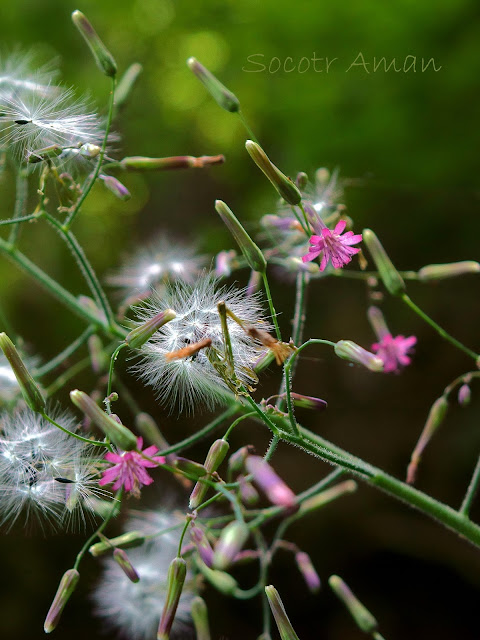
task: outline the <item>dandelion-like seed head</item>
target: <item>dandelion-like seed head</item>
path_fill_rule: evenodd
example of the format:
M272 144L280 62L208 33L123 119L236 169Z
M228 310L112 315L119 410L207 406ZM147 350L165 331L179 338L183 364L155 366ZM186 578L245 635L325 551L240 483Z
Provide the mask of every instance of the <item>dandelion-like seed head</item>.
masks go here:
M223 371L225 367L225 342L217 306L221 300L244 324L269 330L270 326L264 321L259 297L255 295L247 297L244 289L219 287L214 275L203 275L194 285L182 283L167 287L165 294L161 297L154 295L147 306L139 309L139 324L167 309L174 309L176 317L162 327L140 350L144 359L133 368L145 382L157 389L159 399L165 404L178 405L179 409L190 411L203 402L210 408L222 400L223 394L228 388ZM227 321L231 342L235 376L242 383L248 385L257 381L253 368L264 347L228 316ZM171 358L167 355L210 339L210 344L188 357Z
M35 54L31 51L27 52L16 50L11 53L0 57L0 90L6 95L34 93L46 97L55 93L58 89L52 84L58 74L55 63L51 62L39 67L35 63Z
M178 541L181 529L151 539L140 547L128 550L128 557L141 579L136 583L131 582L118 565L111 557L105 560L103 574L99 583L93 594L96 614L101 617L109 628L117 630L121 636L133 640L148 640L155 637L167 593L167 574L170 563L177 553ZM154 533L182 523L172 512L147 512L144 516L127 521L126 531L140 530L146 533ZM190 607L193 596L188 583L188 577L177 610L173 628L173 635L184 629L190 620Z

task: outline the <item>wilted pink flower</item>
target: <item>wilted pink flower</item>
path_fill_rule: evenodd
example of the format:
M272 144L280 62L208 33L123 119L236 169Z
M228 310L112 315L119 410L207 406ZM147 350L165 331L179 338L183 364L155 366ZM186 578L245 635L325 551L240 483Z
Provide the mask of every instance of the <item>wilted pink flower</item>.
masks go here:
M306 255L302 257L303 262L313 261L322 251L323 253L320 265L320 270L323 271L330 260L334 268L340 268L347 264L351 261L353 255L357 254L361 249L350 246L359 243L362 239L362 234L355 234L351 231L347 231L342 237L346 224L345 220L340 220L335 227L333 231L322 224L321 235L312 235L309 240L311 246L309 251Z
M372 349L384 363L383 371L387 373L399 371L402 366L407 366L411 361L407 354L417 342L417 337L411 336L406 338L402 335L394 337L389 333L382 335L380 342L372 344Z
M138 451L123 451L117 454L109 451L105 456L105 459L114 465L103 472L99 485L105 485L113 483L113 490L117 490L123 487L127 491L138 497L140 494L140 486L152 484L153 480L145 470L147 468L153 468L165 462L165 458L160 456L155 456L158 450L154 444L142 451L143 440L140 436L137 440L137 447Z

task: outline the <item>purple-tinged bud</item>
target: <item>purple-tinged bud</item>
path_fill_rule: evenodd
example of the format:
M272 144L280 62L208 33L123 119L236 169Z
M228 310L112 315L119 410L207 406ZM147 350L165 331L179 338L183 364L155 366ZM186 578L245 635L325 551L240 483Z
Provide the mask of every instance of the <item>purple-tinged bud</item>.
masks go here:
M90 357L92 368L95 374L99 374L106 369L107 361L103 348L102 342L98 335L91 335L88 340L88 349Z
M132 548L140 546L144 544L146 538L144 533L140 531L131 531L114 538L96 543L89 547L89 552L92 556L97 557L105 554L112 550L112 548Z
M259 494L251 483L246 480L243 476L239 476L238 478L240 494L240 497L243 503L250 507L254 505L258 502L259 498Z
M188 459L178 456L176 456L173 462L173 466L179 470L187 473L197 479L201 478L207 475L207 471L204 465Z
M117 72L117 68L116 63L112 55L105 46L100 38L91 24L82 12L77 10L72 13L72 20L89 47L92 53L98 67L104 74L110 77L114 77Z
M76 298L78 302L89 314L104 323L106 318L104 312L98 308L98 307L90 296L80 295Z
M176 318L176 313L171 309L166 309L166 310L157 314L152 318L134 329L126 336L125 341L130 348L137 349L144 345L156 332L162 326Z
M44 413L46 404L41 392L22 360L13 343L3 331L0 335L0 346L11 367L16 378L25 401L32 410L39 413Z
M308 554L301 551L295 554L295 558L297 566L303 577L309 589L312 593L317 593L321 585L320 579L314 567Z
M443 421L448 408L448 399L443 395L435 401L431 407L425 424L422 432L412 453L410 462L407 471L407 483L412 485L415 481L419 463L424 450L437 429Z
M346 480L309 498L302 503L299 510L299 514L304 515L305 514L323 507L334 500L344 495L355 492L357 488L357 483L353 480Z
M87 415L116 446L125 451L136 449L137 445L137 438L130 430L113 419L109 416L84 392L78 390L74 390L69 394L73 404Z
M225 156L220 155L214 156L203 156L199 157L187 156L178 156L162 158L156 158L137 156L123 158L119 163L112 166L128 171L146 172L151 171L163 171L194 168L204 168L213 165L225 164Z
M138 63L133 63L126 70L119 81L115 90L115 107L117 112L122 108L127 101L137 80L143 69L142 65Z
M261 282L261 273L252 270L247 286L246 293L247 298L251 297L259 290Z
M375 233L369 229L364 229L362 233L364 242L368 249L378 270L380 276L387 290L393 295L398 296L403 294L405 290L405 283L403 279L392 263L386 252Z
M214 552L203 529L192 524L190 528L190 532L191 538L201 558L207 567L212 568L213 564L213 558Z
M469 385L465 383L459 388L458 395L458 402L462 407L467 405L470 403L471 399L471 390Z
M461 261L461 262L442 264L434 264L425 266L418 271L418 279L424 282L449 278L470 273L480 273L480 263L473 261Z
M294 406L310 409L317 410L325 410L328 405L326 401L322 399L314 397L307 396L292 392L290 395L294 402Z
M207 69L194 57L190 57L187 61L187 66L202 83L219 106L227 111L232 113L240 111L240 104L238 98L228 89Z
M300 204L302 196L296 185L272 163L262 148L256 143L248 139L245 145L251 158L269 180L282 198L289 204L294 205Z
M123 201L128 201L131 197L131 195L127 188L116 178L110 175L100 174L99 177L102 181L106 188L114 194L118 198Z
M79 572L75 569L70 569L65 572L62 578L53 601L46 617L44 625L44 629L45 633L50 633L56 628L60 620L64 608L75 589L78 583L80 576Z
M185 559L177 557L170 564L167 577L167 593L165 602L161 617L157 635L157 640L169 640L170 636L170 631L173 623L185 580L187 569Z
M374 354L364 349L352 341L346 340L341 340L335 344L334 350L336 355L343 359L345 359L362 365L373 372L379 372L383 371L383 361Z
M236 565L240 564L241 565L247 564L253 561L259 560L261 556L261 552L257 550L249 549L242 551L237 554L234 559L234 564Z
M199 596L195 596L192 601L191 608L191 614L195 629L196 636L196 640L211 640L211 637L209 628L208 613L205 601Z
M336 595L346 607L357 625L361 630L368 634L374 633L378 627L378 623L376 619L358 599L353 593L345 582L339 576L333 575L329 579L329 585Z
M229 574L223 571L212 569L205 565L201 560L197 560L196 563L199 570L205 578L216 590L225 595L230 596L238 589L238 582Z
M390 334L390 332L384 318L382 311L378 307L374 306L370 306L367 313L368 315L368 319L373 330L379 341L380 341L386 336Z
M208 474L211 474L216 471L223 461L229 449L229 444L226 440L218 439L211 446L205 460L204 466ZM199 481L196 484L191 494L189 503L190 509L195 510L203 501L204 497L208 490L208 485Z
M299 639L291 624L281 599L277 590L271 585L265 587L265 592L267 596L269 604L282 640L299 640Z
M274 504L288 508L292 508L296 506L296 497L294 493L276 473L269 464L262 458L258 456L249 456L246 462L246 469L253 477L254 482L266 495L269 500Z
M283 231L296 230L302 230L301 226L296 218L292 217L285 217L272 214L265 214L261 219L262 226L267 227L273 227Z
M236 257L237 253L233 250L229 250L227 251L222 251L217 254L215 261L215 275L218 277L227 277L231 275L232 269L232 262Z
M149 414L142 412L135 417L135 424L136 428L143 438L150 443L154 444L161 450L168 447L168 443L155 421Z
M113 557L114 559L131 582L135 583L139 582L140 578L137 572L131 563L126 552L122 549L116 548L113 553Z
M252 445L247 445L242 447L236 451L229 457L228 464L228 469L231 474L236 474L240 473L244 470L246 458L253 453L254 449Z
M242 549L250 533L248 526L244 522L234 521L226 526L222 531L214 549L213 565L215 569L224 570L230 566L238 552Z
M216 200L215 204L215 208L218 213L238 244L248 264L252 270L264 273L266 269L266 260L260 248L256 245L228 206L222 200Z
M295 182L297 186L301 191L305 189L308 183L308 175L304 172L299 172L297 175Z

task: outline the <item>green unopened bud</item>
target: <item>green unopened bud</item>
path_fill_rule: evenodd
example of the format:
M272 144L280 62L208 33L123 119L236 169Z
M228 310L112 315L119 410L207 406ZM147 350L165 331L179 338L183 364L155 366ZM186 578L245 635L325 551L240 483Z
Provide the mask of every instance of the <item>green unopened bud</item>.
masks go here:
M112 55L108 50L100 38L91 24L82 12L77 10L72 13L72 20L89 47L100 70L106 75L110 77L115 77L117 70L116 63Z
M137 156L123 158L118 164L114 166L127 171L147 172L150 171L163 171L194 168L204 168L213 165L223 164L226 156L220 155L214 156L202 156L198 157L190 156L179 156L160 158L156 158Z
M226 440L218 439L211 446L205 460L204 466L208 474L215 472L223 461L229 449L229 444ZM191 510L196 509L203 501L205 495L208 490L208 485L199 481L196 484L191 494L189 504Z
M329 578L329 585L336 595L346 607L359 628L367 634L371 634L378 629L378 623L376 619L360 601L356 597L345 582L339 576L333 575Z
M290 271L294 273L301 271L314 275L319 273L320 269L319 263L311 262L304 262L299 258L292 256L285 259L284 262L285 267Z
M143 438L150 443L154 444L161 450L166 448L169 446L167 441L161 432L155 421L149 414L143 412L136 415L135 420L135 424L136 428Z
M40 390L22 360L13 343L3 331L0 335L0 346L11 367L16 378L25 401L32 410L39 413L44 413L46 404Z
M299 640L299 639L291 624L283 604L278 592L272 585L265 587L265 592L278 629L280 634L281 640Z
M187 473L191 476L193 476L197 479L204 477L207 473L205 466L191 460L178 456L176 456L174 460L173 466L179 470Z
M40 149L28 152L27 162L31 164L39 163L48 159L57 158L63 151L63 149L60 145L55 144L50 146Z
M360 364L372 371L377 372L381 372L383 369L383 362L380 358L351 341L347 340L341 340L335 344L334 350L336 355L343 359L349 360L349 361Z
M355 492L357 489L357 483L353 480L346 480L309 498L302 503L299 510L299 515L303 516L306 514L321 508L340 497L347 494Z
M191 613L195 629L196 636L196 640L211 640L210 629L209 631L208 613L206 603L200 596L196 596L192 601L191 608Z
M228 596L234 594L234 593L238 587L238 583L233 576L223 571L211 569L203 562L197 558L196 563L198 568L207 581L218 591L223 594Z
M250 534L248 526L244 522L234 521L227 525L222 531L214 549L213 566L215 569L224 570L229 567L237 554L243 547Z
M480 273L480 263L473 261L461 261L461 262L442 264L434 264L425 266L418 271L418 278L424 282L428 281L444 279L471 273Z
M443 395L436 400L431 407L425 424L422 432L412 453L409 465L407 471L407 483L412 484L415 482L417 472L419 463L424 450L437 429L444 420L448 407L448 399Z
M254 242L228 206L222 200L217 200L215 203L216 210L229 230L232 234L239 246L247 262L252 269L259 272L264 273L266 269L266 260L261 250Z
M140 578L137 572L133 566L126 553L123 549L116 548L113 553L113 557L116 563L119 565L123 572L131 582L135 583L139 582Z
M297 186L300 190L304 190L306 187L308 183L308 175L304 172L298 172L297 176L295 181Z
M220 107L230 112L238 112L240 109L240 104L238 98L228 89L207 69L194 57L190 57L187 61L187 66L202 83L210 94Z
M232 454L229 458L228 463L228 467L231 474L236 474L241 472L244 470L247 457L253 453L254 449L251 445L247 445L242 447Z
M88 340L88 349L91 361L91 365L94 373L99 374L104 371L105 371L107 367L108 359L103 349L103 345L100 337L96 335L91 335Z
M90 496L89 499L89 508L92 512L96 514L103 520L112 518L116 518L119 514L121 509L121 502L116 500L110 501L97 498Z
M117 112L122 108L129 98L133 88L137 80L143 69L142 65L138 63L132 63L122 76L115 90L115 105Z
M369 307L367 312L369 321L375 334L380 341L384 337L390 333L384 317L382 312L379 307L374 306Z
M158 329L175 318L176 314L174 310L168 309L157 314L152 318L134 329L126 336L125 341L131 349L137 349L142 346L155 334Z
M92 556L97 557L109 552L115 547L118 548L131 548L141 546L145 540L145 534L140 531L131 531L114 538L96 543L89 547L89 551Z
M56 628L60 620L64 608L77 585L80 577L79 572L75 569L70 569L65 572L62 578L51 606L45 619L44 628L45 633L50 633Z
M290 395L293 400L295 406L315 410L325 410L328 406L326 401L322 399L314 397L307 396L292 392Z
M363 240L367 247L379 272L379 274L387 290L393 295L397 296L402 294L405 290L405 282L394 266L375 233L369 229L364 229L363 234Z
M269 180L282 198L288 203L292 205L296 205L300 204L302 197L300 192L296 185L275 166L270 160L262 148L256 143L248 139L245 145L248 152L255 163L261 170Z
M170 631L173 623L185 580L187 569L185 559L177 557L170 564L167 577L167 594L157 634L157 640L168 640L170 637Z
M137 446L137 438L130 430L109 416L84 392L77 390L73 390L70 394L70 398L75 405L89 417L116 446L125 451L134 450Z

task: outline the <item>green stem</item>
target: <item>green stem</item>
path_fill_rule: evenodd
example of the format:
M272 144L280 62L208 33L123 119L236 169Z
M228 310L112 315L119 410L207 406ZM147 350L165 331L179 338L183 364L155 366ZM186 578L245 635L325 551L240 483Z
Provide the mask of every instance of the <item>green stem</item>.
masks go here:
M79 435L63 427L52 419L46 413L41 413L42 417L59 429L65 433L83 442L96 446L107 448L107 444L105 442L92 440Z
M262 275L265 291L270 309L270 313L272 317L275 329L277 339L281 342L281 335L277 319L277 315L274 306L269 285L267 275L265 270Z
M39 218L39 214L29 214L29 215L17 217L18 218L12 218L8 219L0 220L0 226L11 225L17 225L13 228L17 228L19 227L19 223ZM10 243L10 238L9 241Z
M182 557L181 551L184 538L186 534L188 527L192 521L192 517L189 513L186 518L186 521L181 534L178 547L177 556L178 557Z
M249 135L250 139L258 144L258 141L255 135L249 125L246 119L241 110L240 109L237 113L248 135Z
M233 429L241 422L246 419L255 415L256 415L256 412L251 412L243 415L236 419L229 427L225 433L224 437L223 435L223 440L228 440L228 438Z
M280 441L280 437L279 436L275 434L270 442L269 446L264 456L264 460L268 463L273 456L275 452Z
M479 487L480 481L480 457L479 457L474 471L469 485L460 509L460 513L467 517L468 517L472 503L477 493Z
M110 396L112 392L112 385L113 377L115 362L117 358L119 353L127 345L124 341L117 346L112 355L110 360L108 380L107 387L107 396L105 401L107 413L110 415L111 413L111 403Z
M425 313L412 301L405 292L401 297L404 302L420 317L428 324L443 338L472 358L476 361L479 357L479 355L461 343L447 332Z
M302 203L300 202L298 205L302 213L305 224L306 234L307 232L307 237L310 237L310 224L306 213Z
M53 370L60 365L78 349L87 341L89 337L95 333L95 327L89 326L80 336L63 350L58 355L42 366L34 370L33 373L34 377L42 377Z
M102 146L95 169L93 173L84 186L82 191L82 195L66 220L64 226L65 230L68 231L80 209L91 190L98 177L103 161L106 150L109 135L113 117L116 79L114 75L111 80L111 86L105 134Z
M30 216L25 216L28 194L28 178L25 168L20 168L17 174L16 185L16 196L14 212L14 225L10 231L9 240L10 244L15 245L18 239L20 228L19 223L37 217L33 214ZM8 221L1 221L0 224L8 224Z

